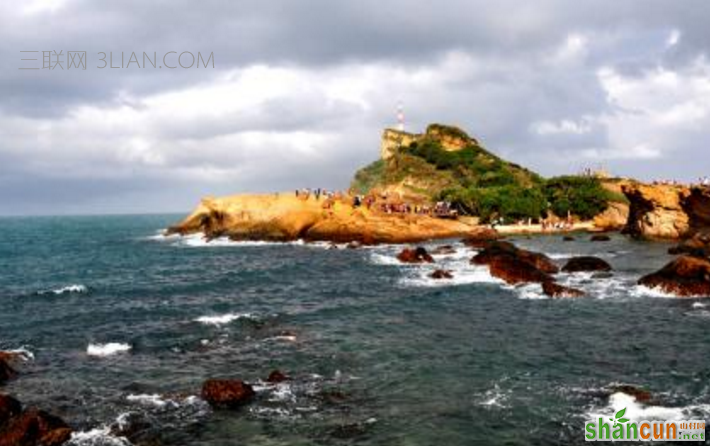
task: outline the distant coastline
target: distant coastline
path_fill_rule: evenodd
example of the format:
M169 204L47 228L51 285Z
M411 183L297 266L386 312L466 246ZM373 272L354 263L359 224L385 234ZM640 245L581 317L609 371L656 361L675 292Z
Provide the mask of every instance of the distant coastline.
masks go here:
M587 171L582 175L545 179L530 170L501 159L483 147L478 140L455 127L433 124L422 134L411 134L398 130L384 129L381 145L381 159L356 173L350 191L343 192L308 189L270 194L240 195L218 198L205 198L188 217L168 229L167 233L184 235L202 233L209 239L225 237L235 240L291 241L297 240L371 244L384 243L412 243L428 240L459 237L477 237L493 229L500 234L538 234L577 231L622 231L634 237L677 239L688 237L710 225L710 189L706 186L684 186L669 182L642 183L635 180L608 178L605 173Z

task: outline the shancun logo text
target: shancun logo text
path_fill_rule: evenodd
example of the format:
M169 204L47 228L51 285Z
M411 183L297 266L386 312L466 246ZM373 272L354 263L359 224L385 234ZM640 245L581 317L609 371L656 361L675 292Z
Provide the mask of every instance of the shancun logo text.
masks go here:
M665 421L645 421L631 422L629 418L624 417L626 410L625 408L616 413L614 417L606 419L600 416L596 421L590 421L585 424L585 441L700 441L705 442L705 421L695 420Z

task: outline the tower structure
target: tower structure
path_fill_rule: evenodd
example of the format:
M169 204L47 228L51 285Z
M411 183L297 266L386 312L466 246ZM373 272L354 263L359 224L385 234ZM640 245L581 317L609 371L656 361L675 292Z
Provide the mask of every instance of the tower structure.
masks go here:
M398 103L397 112L397 118L398 124L397 129L402 132L404 132L405 128L405 117L402 103L400 102Z

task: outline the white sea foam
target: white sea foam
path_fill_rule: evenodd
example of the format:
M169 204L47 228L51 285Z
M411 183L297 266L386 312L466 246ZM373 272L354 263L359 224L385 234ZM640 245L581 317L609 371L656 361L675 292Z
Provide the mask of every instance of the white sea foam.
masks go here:
M530 300L534 300L549 299L549 297L543 293L541 285L538 283L529 283L531 284L518 285L520 286L505 285L504 287L515 292L520 299Z
M644 297L667 298L678 298L673 294L664 292L658 288L652 288L642 285L634 285L629 291L630 294L636 297Z
M112 343L100 344L89 344L87 348L87 354L90 356L105 357L128 352L132 349L131 345L124 343L120 343L110 342Z
M178 246L196 248L220 248L229 247L233 248L238 247L244 248L255 247L278 246L302 246L323 249L330 249L333 244L326 242L306 242L302 239L286 242L264 241L255 240L253 241L238 241L232 240L227 237L220 237L212 239L208 239L201 233L196 233L182 236L180 235L171 235L167 236L160 234L149 237L150 240L163 241L170 241L174 246ZM343 248L346 245L336 245Z
M698 302L696 302L692 304L693 309L694 308L704 308L708 305Z
M17 349L13 349L3 350L3 351L17 356L24 361L28 361L36 359L34 353L29 350L25 347L24 346Z
M131 394L126 396L126 400L132 402L147 406L152 406L156 407L161 408L168 406L176 407L178 404L177 402L171 399L166 399L162 396L158 394L141 394L135 395Z
M58 295L75 293L79 294L84 293L88 293L88 289L85 285L79 284L70 285L54 289L39 291L37 294L41 295L50 294Z
M619 392L611 395L607 406L601 409L594 409L586 413L587 419L609 418L622 409L626 409L624 417L628 418L633 421L650 420L681 420L698 413L708 414L708 405L690 405L682 407L669 407L640 404L633 396Z
M110 428L106 427L83 432L73 432L70 440L66 444L69 446L133 446L126 438L118 437L111 435Z
M273 388L269 397L269 401L274 402L287 402L296 403L296 396L293 391L289 383L277 383Z
M498 383L496 383L493 388L489 390L482 394L478 400L478 405L490 408L506 408L506 403L510 396L510 391L505 391L501 389Z
M237 320L242 319L253 319L256 317L250 313L229 313L225 314L219 315L202 316L195 319L193 321L208 325L216 325L216 326L228 324Z
M436 265L424 265L410 271L408 275L404 277L400 280L400 284L405 286L426 287L458 286L459 285L488 283L493 284L504 284L504 281L491 275L487 267L470 265L442 264ZM450 279L434 279L429 276L437 269L442 269L450 271L453 277Z
M404 265L393 255L387 255L382 253L376 252L370 252L370 258L371 262L378 265L400 265L398 266Z

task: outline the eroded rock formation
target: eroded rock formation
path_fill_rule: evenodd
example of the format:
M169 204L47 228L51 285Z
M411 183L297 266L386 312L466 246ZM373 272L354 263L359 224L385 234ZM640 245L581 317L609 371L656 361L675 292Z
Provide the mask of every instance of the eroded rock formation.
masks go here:
M374 208L368 209L364 206L354 207L347 197L338 200L322 197L297 197L293 194L271 194L267 195L240 195L222 198L205 198L195 211L180 223L170 228L168 233L186 234L203 233L209 239L222 236L237 240L293 241L299 239L310 241L328 241L343 243L356 241L364 244L385 243L413 243L433 239L467 237L473 236L485 229L452 219L444 219L412 214L387 214Z
M674 239L684 238L704 229L710 228L710 188L704 187L687 187L671 185L650 185L635 183L630 183L622 186L622 190L630 202L630 208L629 219L625 228L624 232L634 237L641 238Z

